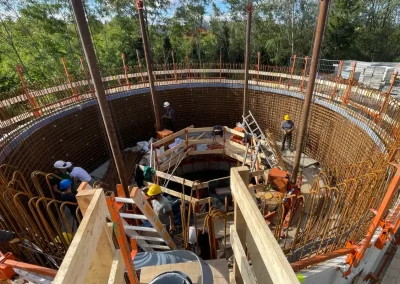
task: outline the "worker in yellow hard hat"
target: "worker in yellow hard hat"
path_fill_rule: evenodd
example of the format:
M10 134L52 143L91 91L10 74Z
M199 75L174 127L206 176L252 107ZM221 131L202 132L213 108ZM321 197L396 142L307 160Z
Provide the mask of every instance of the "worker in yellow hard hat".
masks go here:
M167 230L171 232L176 230L174 224L172 208L170 203L168 199L162 195L162 190L160 186L156 184L152 184L147 192L147 195L150 197L152 206L154 211L162 224L167 228Z
M288 149L291 150L292 133L294 129L294 123L290 118L289 114L287 114L284 116L284 120L281 125L281 128L283 136L282 145L281 150L284 151L285 149L285 143L288 142Z

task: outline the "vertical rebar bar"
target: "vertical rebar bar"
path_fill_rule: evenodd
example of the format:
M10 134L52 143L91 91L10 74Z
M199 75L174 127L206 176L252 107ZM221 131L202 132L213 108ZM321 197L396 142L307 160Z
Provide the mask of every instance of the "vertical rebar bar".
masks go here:
M149 45L148 37L143 12L143 0L136 0L136 7L138 11L139 18L141 31L142 35L144 52L147 68L150 91L152 99L156 125L156 130L160 130L161 128L160 120L157 101L155 94L153 71L151 51Z
M316 31L311 63L310 72L307 88L305 96L305 100L303 106L302 114L298 136L296 146L296 151L293 170L292 177L292 182L296 183L300 164L300 160L302 151L306 136L305 135L307 127L311 105L311 101L313 93L319 60L320 51L327 18L328 14L329 4L329 0L320 0L320 7L318 21Z
M89 29L84 10L82 0L71 0L73 10L80 37L88 65L98 102L103 121L117 170L120 181L124 189L126 195L129 197L128 182L120 148L115 128L106 96L96 56L90 34Z
M246 116L246 113L248 109L248 99L247 101L248 87L249 67L250 47L251 26L252 12L252 2L249 2L247 8L247 19L246 36L246 40L245 61L245 67L244 86L243 107L243 116Z

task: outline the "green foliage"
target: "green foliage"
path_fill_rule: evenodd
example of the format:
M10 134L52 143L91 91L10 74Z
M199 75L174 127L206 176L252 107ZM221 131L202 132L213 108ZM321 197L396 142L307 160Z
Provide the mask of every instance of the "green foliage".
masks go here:
M0 0L0 93L20 86L20 81L14 67L18 64L24 67L24 75L27 82L31 83L65 75L60 58L65 58L72 77L82 75L79 59L83 54L69 1L53 0ZM172 50L174 54L176 63L184 63L187 54L191 62L219 62L220 52L224 63L244 63L247 0L227 0L223 2L206 0L182 0L178 2L167 0L145 0L145 14L154 62L158 64L172 64ZM334 0L331 4L323 46L322 56L329 59L347 59L371 61L400 61L400 0ZM313 42L318 11L318 0L264 0L253 2L253 9L251 52L251 64L257 63L257 52L261 53L261 64L287 65L290 57L293 53L300 57L310 55ZM127 66L137 65L137 49L141 62L145 64L141 34L134 0L86 0L85 7L92 37L100 66L104 74L112 74L117 69L122 70L121 52L125 54Z

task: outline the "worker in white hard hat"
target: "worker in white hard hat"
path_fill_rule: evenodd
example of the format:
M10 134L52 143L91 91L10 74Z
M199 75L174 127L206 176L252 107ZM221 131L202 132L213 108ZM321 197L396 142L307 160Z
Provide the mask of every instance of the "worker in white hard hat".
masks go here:
M281 125L282 135L283 133L283 138L281 150L285 150L285 143L288 142L288 149L290 150L292 138L292 133L294 129L294 123L290 118L289 114L287 114L284 116L284 120Z
M80 167L74 166L72 162L67 162L68 165L70 165L66 170L72 178L76 179L78 183L82 182L86 182L90 184L93 187L94 182L96 181L87 171Z
M176 121L175 113L174 109L171 106L169 102L165 102L164 105L165 111L166 111L165 115L161 116L164 121L164 126L168 129L173 131L173 132L177 131L175 129L175 119Z
M63 193L60 189L60 182L63 180L67 179L72 181L72 179L67 170L71 165L72 167L72 163L59 160L54 163L55 172L53 174L54 176L50 179L50 183L53 191L55 194L57 199L60 199L59 198Z

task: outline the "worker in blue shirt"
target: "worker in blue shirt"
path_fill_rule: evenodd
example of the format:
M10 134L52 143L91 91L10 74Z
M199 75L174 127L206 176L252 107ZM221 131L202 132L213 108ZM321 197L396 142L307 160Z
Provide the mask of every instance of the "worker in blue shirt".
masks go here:
M282 148L281 149L282 151L285 150L285 146L286 140L288 143L288 149L290 149L291 145L292 137L292 133L294 129L294 123L291 119L290 121L290 117L287 113L284 117L284 120L281 125L281 129L283 134Z

